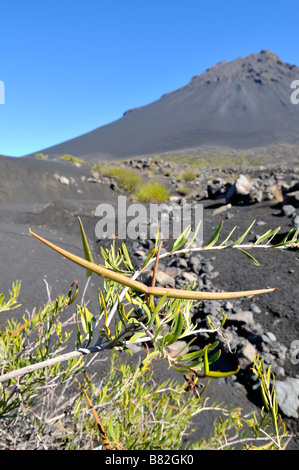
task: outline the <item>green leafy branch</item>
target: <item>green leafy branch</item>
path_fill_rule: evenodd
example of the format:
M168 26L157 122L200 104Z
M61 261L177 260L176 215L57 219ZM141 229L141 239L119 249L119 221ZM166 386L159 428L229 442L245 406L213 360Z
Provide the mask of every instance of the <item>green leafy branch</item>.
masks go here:
M208 358L208 352L216 345L209 345L203 350L185 354L181 351L174 357L169 354L168 347L177 340L193 335L187 347L191 345L196 336L195 326L192 324L190 310L194 301L243 297L272 292L277 288L270 288L237 292L199 292L195 284L185 289L155 287L155 274L159 259L163 257L198 250L238 248L244 250L242 243L253 224L234 242L226 243L231 237L232 231L220 245L216 246L222 227L222 223L207 244L199 248L192 248L196 233L189 241L190 227L186 228L175 242L170 252L160 256L158 237L154 248L148 255L141 268L135 272L125 244L116 252L114 241L110 250L101 250L106 265L94 264L91 252L81 220L78 217L80 228L84 254L82 258L66 251L31 231L33 236L64 257L86 269L88 280L93 272L104 278L104 291L99 293L99 316L89 311L84 303L77 307L77 350L63 355L52 358L0 376L0 381L4 381L35 370L42 367L47 367L63 361L77 358L83 355L96 353L106 349L121 348L129 351L128 344L149 340L153 343L154 351L148 355L139 367L139 372L155 357L159 355L166 357L172 366L183 372L203 369L203 375L210 377L223 377L223 372L211 371L208 365L219 358L219 351ZM136 279L153 262L155 263L152 283L149 287ZM248 248L267 246L277 233L278 229L269 231ZM299 244L293 233L281 243L273 246L283 249ZM91 344L94 334L101 322L100 333L93 347ZM74 295L72 291L72 285L69 294L69 303L74 302L77 294L77 284ZM110 325L114 317L114 330ZM154 297L159 298L155 306ZM260 244L267 239L266 245ZM224 317L221 328L225 321ZM235 374L237 370L230 373Z
M171 298L198 300L209 300L230 299L257 295L274 291L276 288L257 289L255 290L236 292L223 292L219 293L211 292L201 292L171 288L156 287L148 286L125 275L120 273L118 269L109 269L101 265L94 263L88 259L84 259L65 250L46 240L29 229L30 233L36 238L61 255L82 267L86 269L88 273L93 272L103 277L140 292L149 296L163 297L165 295Z

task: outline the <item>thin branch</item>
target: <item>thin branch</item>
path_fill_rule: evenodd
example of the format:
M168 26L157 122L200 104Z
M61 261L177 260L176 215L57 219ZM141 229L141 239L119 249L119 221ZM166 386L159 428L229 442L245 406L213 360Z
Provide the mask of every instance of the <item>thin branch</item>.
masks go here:
M194 300L215 300L247 297L275 291L278 288L270 288L236 292L201 292L177 289L173 288L154 287L150 287L140 282L107 268L90 262L85 259L75 255L55 245L36 234L29 229L30 233L39 240L58 253L77 264L105 278L107 278L120 284L151 296L162 297L166 295L169 298L174 298Z
M93 415L99 430L100 434L103 444L106 449L107 450L111 450L111 448L108 440L107 439L105 431L98 416L94 407L84 388L76 378L74 378L74 379L80 388L85 397L89 407Z
M34 371L38 370L42 368L51 366L60 362L68 361L68 360L83 356L87 354L93 354L109 347L105 347L95 346L90 348L82 348L59 356L40 362L36 363L8 373L0 376L0 383Z

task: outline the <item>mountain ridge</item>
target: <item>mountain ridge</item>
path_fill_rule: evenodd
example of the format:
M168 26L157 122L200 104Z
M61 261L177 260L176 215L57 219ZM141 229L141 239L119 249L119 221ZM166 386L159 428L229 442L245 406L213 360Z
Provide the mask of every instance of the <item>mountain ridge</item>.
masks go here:
M222 61L209 68L200 75L195 75L187 85L163 95L159 99L148 104L126 111L120 119L62 143L40 150L51 158L58 158L62 155L69 154L92 161L130 158L131 157L172 153L197 153L206 149L238 151L255 151L269 153L274 146L285 146L289 149L299 150L299 107L291 103L291 83L299 77L299 67L283 62L276 54L264 49L247 57L240 57L230 62Z

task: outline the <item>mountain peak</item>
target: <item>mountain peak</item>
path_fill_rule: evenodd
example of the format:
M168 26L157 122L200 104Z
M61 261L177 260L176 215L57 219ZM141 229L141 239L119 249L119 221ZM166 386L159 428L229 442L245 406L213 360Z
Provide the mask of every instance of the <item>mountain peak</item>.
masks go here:
M193 77L190 83L199 85L205 83L219 82L226 79L242 82L248 80L256 83L260 85L271 82L278 82L282 80L286 77L290 77L290 71L295 70L299 74L299 69L296 65L291 65L282 61L279 56L266 49L262 49L260 53L254 53L244 58L240 57L230 62L224 60L209 68L201 75Z
M280 145L299 149L299 107L291 103L291 83L299 78L299 67L284 62L275 54L265 48L257 53L228 62L224 60L211 67L200 75L193 77L189 83L181 88L166 94L156 101L147 105L127 111L119 120L76 138L41 151L52 157L58 157L67 153L93 161L113 159L122 159L134 156L155 155L165 153L202 153L207 147L219 150L245 151L263 148L266 153L272 152L274 146Z

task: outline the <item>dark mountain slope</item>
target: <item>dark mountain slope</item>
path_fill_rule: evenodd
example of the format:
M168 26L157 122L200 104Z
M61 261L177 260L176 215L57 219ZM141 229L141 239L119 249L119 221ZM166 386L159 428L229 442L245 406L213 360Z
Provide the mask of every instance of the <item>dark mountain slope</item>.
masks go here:
M278 144L286 144L290 146L299 146L299 105L291 104L291 82L299 78L299 67L285 63L270 51L262 50L260 54L255 54L229 62L223 61L212 67L199 76L195 76L186 86L164 95L158 100L146 106L127 111L121 119L64 143L41 150L51 158L55 158L67 153L90 160L115 159L171 152L197 152L205 147L213 147L217 149L246 150Z

